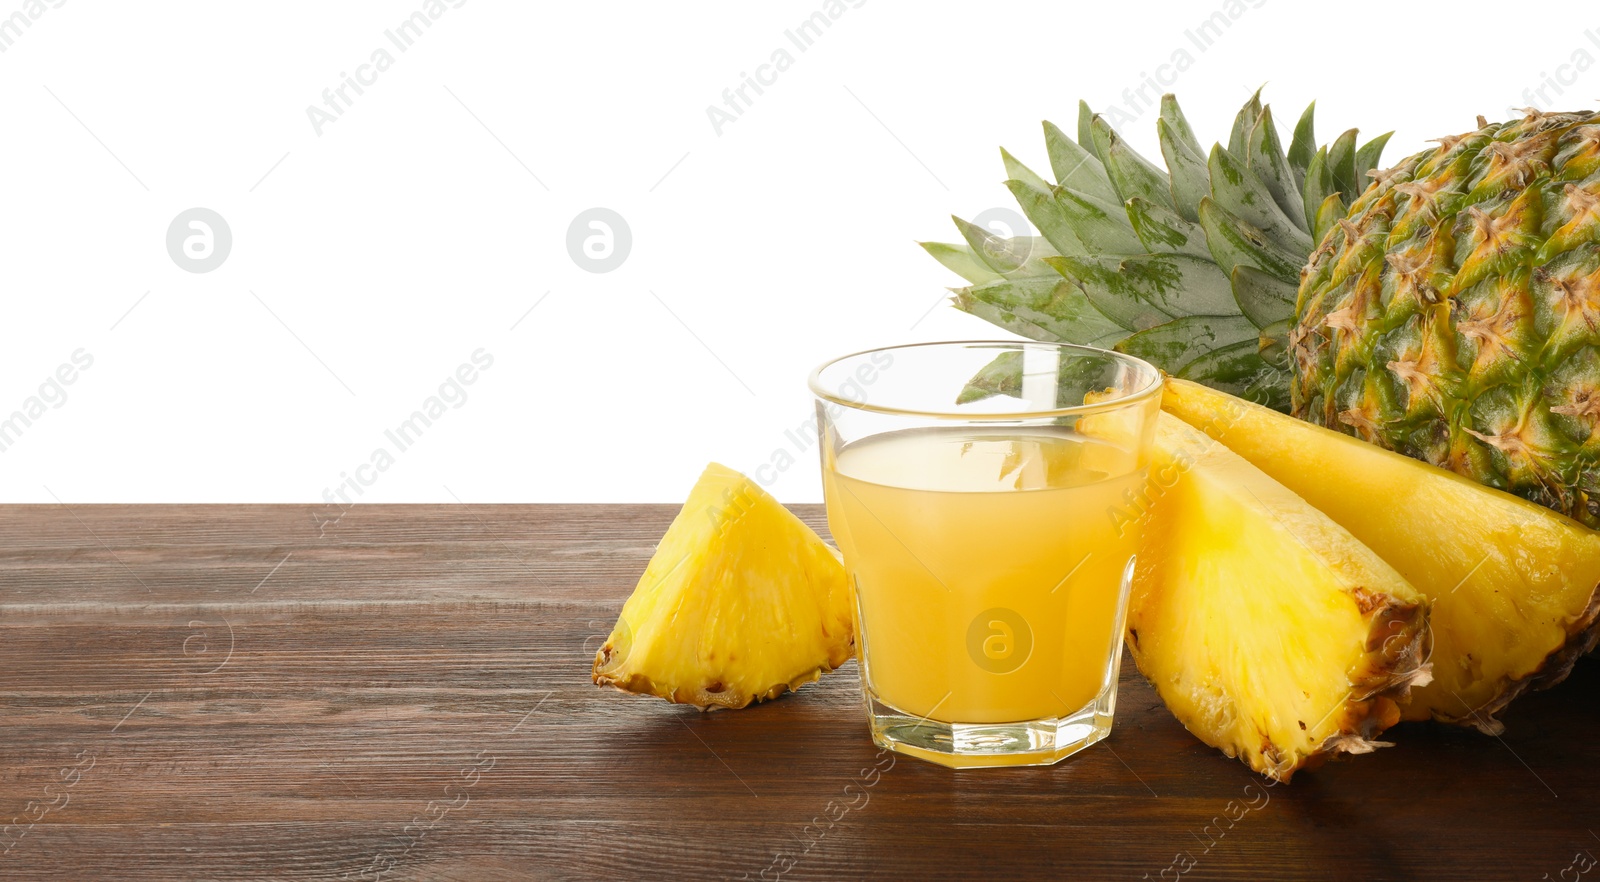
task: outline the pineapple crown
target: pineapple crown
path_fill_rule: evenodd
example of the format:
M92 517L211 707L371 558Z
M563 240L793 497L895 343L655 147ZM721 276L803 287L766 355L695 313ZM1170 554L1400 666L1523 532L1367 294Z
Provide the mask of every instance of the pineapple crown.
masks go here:
M970 284L952 290L955 307L1030 339L1107 347L1145 359L1165 371L1282 409L1289 407L1287 339L1293 325L1300 274L1316 244L1342 218L1377 166L1390 132L1359 145L1355 128L1320 147L1314 139L1314 103L1301 115L1286 151L1259 90L1236 115L1227 144L1203 149L1173 95L1164 95L1156 125L1166 171L1135 152L1104 119L1080 101L1076 141L1047 120L1043 125L1054 184L1002 149L1008 188L1040 236L1004 237L957 217L963 243L921 243L929 253ZM963 395L999 394L1008 385L1008 366L993 365Z

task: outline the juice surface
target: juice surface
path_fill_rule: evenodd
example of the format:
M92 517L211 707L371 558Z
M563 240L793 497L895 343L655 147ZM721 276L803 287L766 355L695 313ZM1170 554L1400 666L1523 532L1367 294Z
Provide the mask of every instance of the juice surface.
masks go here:
M828 518L857 592L866 675L877 698L903 712L943 722L992 723L1045 719L1077 711L1101 691L1111 652L1120 650L1114 621L1123 572L1137 545L1137 526L1111 513L1129 508L1125 492L1140 493L1145 473L1132 452L1061 429L978 429L964 427L899 431L873 436L847 446L823 464Z

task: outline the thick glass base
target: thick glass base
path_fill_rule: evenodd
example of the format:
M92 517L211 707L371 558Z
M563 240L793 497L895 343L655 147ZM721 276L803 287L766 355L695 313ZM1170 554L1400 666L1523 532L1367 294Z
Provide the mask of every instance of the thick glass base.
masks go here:
M1112 729L1116 684L1114 680L1095 700L1070 715L1029 721L979 724L942 722L902 713L868 693L867 702L872 738L880 747L953 768L1052 765L1105 738Z

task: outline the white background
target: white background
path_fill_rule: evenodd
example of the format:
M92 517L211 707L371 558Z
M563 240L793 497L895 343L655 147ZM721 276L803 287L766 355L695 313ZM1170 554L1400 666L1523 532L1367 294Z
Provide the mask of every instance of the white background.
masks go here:
M1549 77L1567 81L1543 106L1592 107L1600 72L1560 65L1600 56L1600 13L1588 4L1540 5L1536 39L1498 3L1345 8L1275 1L1236 4L1226 35L1203 51L1185 34L1226 3L852 3L805 53L783 35L825 4L510 3L473 0L451 7L403 54L383 36L422 2L119 3L73 0L45 9L0 55L4 116L0 158L0 417L21 405L78 348L94 363L0 458L0 497L7 501L315 501L389 442L384 437L481 346L495 358L468 394L366 489L360 501L680 501L708 459L750 471L785 450L798 461L771 486L785 502L820 499L814 456L784 434L810 415L805 373L825 357L881 344L1004 334L937 302L954 279L914 243L955 236L947 218L1008 204L997 144L1047 172L1038 121L1048 117L1073 132L1078 97L1105 111L1183 49L1193 61L1172 86L1203 140L1224 139L1234 111L1259 84L1286 127L1316 97L1322 142L1348 127L1398 132L1385 157L1393 161L1435 137L1471 128L1474 114L1502 117ZM235 242L226 263L205 275L182 271L165 251L167 225L190 206L211 207L228 221ZM597 205L617 210L632 229L633 251L615 272L589 274L568 257L565 232L576 214ZM382 45L395 56L393 66L318 135L305 112ZM705 110L782 46L795 62L719 136ZM1153 112L1143 112L1123 133L1156 160ZM0 0L4 16L30 4Z

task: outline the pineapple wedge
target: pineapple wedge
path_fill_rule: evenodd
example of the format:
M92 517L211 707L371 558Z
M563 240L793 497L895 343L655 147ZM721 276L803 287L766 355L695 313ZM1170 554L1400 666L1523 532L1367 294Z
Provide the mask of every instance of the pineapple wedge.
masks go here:
M1114 512L1112 517L1144 517L1145 536L1136 560L1126 639L1137 665L1176 717L1198 738L1279 781L1335 752L1365 753L1380 745L1374 737L1400 719L1399 705L1412 685L1427 682L1426 603L1398 572L1338 525L1248 462L1174 417L1162 413L1157 429L1148 498L1129 500L1134 512Z
M594 683L706 709L743 707L800 687L854 657L853 609L844 568L833 550L813 531L745 475L714 462L708 466L662 540L605 644L597 653L593 668Z
M1404 717L1466 723L1495 735L1504 728L1493 716L1530 685L1547 686L1564 679L1577 657L1594 646L1600 602L1600 534L1549 510L1433 466L1194 383L1169 378L1163 407L1204 431L1306 499L1377 552L1432 601L1433 683L1416 691Z

